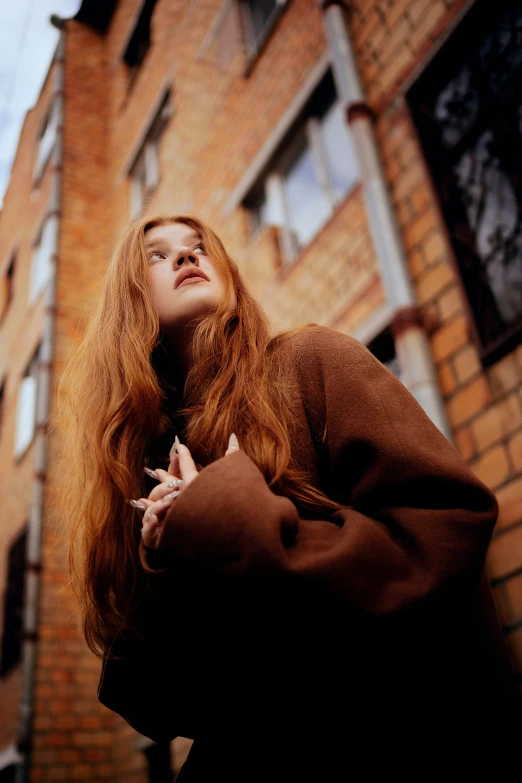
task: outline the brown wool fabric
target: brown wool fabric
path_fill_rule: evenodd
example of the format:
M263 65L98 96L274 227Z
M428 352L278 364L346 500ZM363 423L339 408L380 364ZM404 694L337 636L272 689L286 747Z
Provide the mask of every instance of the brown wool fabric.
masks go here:
M356 762L376 771L384 757L367 749L387 746L386 771L414 772L417 756L462 763L486 763L481 754L501 743L510 749L509 735L522 727L520 700L483 567L498 510L496 500L430 420L404 386L359 342L330 328L315 326L293 337L288 346L291 371L296 375L296 417L292 447L297 466L311 474L313 483L343 507L321 519L306 519L288 498L274 494L253 461L241 450L208 465L181 494L166 519L157 553L140 546L140 560L150 585L150 626L143 639L116 639L113 648L124 660L104 660L97 697L138 731L159 742L182 735L196 740L179 779L184 783L221 780L242 782L351 779Z

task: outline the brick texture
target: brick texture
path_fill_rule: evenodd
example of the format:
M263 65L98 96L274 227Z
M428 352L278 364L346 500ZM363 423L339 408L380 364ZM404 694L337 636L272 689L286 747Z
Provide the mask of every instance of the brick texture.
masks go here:
M182 0L158 0L152 19L152 44L130 90L121 55L139 10L140 0L119 0L105 36L75 22L67 22L65 32L64 128L55 353L53 360L53 405L64 359L76 336L77 325L95 297L114 242L129 219L129 167L163 89L170 83L175 111L160 141L159 154L160 182L146 205L150 211L193 213L216 229L276 329L313 321L356 334L386 303L360 185L350 192L290 268L282 268L277 230L270 226L250 236L246 213L241 207L225 214L226 202L326 49L319 4L312 0L291 0L246 76L247 61L237 9L234 5L220 29L213 28L222 0L199 3ZM499 498L500 515L487 566L497 586L495 596L513 655L522 674L522 633L514 627L522 617L522 525L522 346L485 371L473 343L468 313L443 224L416 134L403 98L408 78L422 67L465 6L465 0L353 0L348 20L362 80L376 117L375 132L383 169L419 304L432 320L430 345L456 448ZM65 559L59 530L60 511L50 500L58 478L55 468L59 445L59 426L50 437L42 558L41 624L36 676L32 781L110 780L119 783L145 783L147 775L136 732L96 701L100 662L88 654L76 626L74 601L68 590ZM39 338L43 316L42 305L27 308L31 248L50 194L52 171L46 171L37 189L32 179L35 144L51 95L53 65L36 105L27 115L0 221L0 262L5 264L12 248L18 247L14 300L0 324L0 371L6 379L4 415L0 441L0 551L4 553L27 519L32 466L31 447L18 464L12 458L18 382ZM0 683L0 748L16 741L20 669ZM191 743L180 738L172 746L178 768ZM5 584L5 557L0 559L0 586Z

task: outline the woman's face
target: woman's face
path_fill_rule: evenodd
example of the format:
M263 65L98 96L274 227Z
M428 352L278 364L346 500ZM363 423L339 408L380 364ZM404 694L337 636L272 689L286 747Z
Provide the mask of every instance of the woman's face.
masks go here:
M171 223L153 227L146 232L145 239L149 261L150 283L152 304L158 314L161 325L165 327L182 327L197 317L206 315L216 309L224 294L224 284L215 265L206 253L202 240L196 229L181 223ZM233 292L228 306L233 309L237 303Z

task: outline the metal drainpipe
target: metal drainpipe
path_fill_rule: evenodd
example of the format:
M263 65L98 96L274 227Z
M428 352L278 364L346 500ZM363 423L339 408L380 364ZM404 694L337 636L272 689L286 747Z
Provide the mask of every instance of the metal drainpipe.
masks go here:
M31 745L38 632L38 616L40 589L42 528L44 509L44 497L47 457L47 433L51 388L51 365L54 348L54 329L58 239L61 196L61 180L63 124L63 73L64 35L62 32L53 60L54 99L58 102L58 116L57 135L50 161L53 170L51 187L52 193L51 213L57 217L52 275L44 293L45 309L38 363L34 453L34 470L31 488L31 502L28 527L25 570L25 593L23 623L22 679L17 747L21 757L16 767L15 783L25 783L29 782L31 759Z
M367 217L388 301L393 309L391 328L399 361L404 374L404 383L426 412L447 438L452 438L438 384L421 311L416 301L401 237L380 163L378 149L373 130L374 115L365 98L345 17L347 10L341 0L319 0L323 13L323 25L332 58L333 73L337 91L346 106L346 114L360 170Z

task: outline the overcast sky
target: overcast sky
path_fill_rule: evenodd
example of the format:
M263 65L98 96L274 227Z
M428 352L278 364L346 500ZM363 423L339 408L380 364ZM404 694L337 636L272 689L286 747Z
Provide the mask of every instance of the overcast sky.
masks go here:
M8 183L11 168L25 114L36 102L58 40L59 32L49 22L50 15L54 13L66 18L73 16L81 5L81 0L0 0L0 206Z

